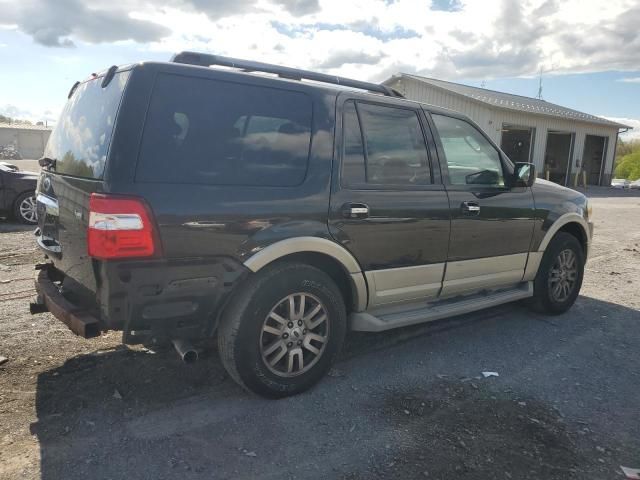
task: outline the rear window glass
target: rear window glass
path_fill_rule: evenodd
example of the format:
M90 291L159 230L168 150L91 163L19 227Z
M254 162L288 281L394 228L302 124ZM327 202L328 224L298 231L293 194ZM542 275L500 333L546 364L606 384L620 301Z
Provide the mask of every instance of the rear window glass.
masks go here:
M98 179L102 178L110 141L112 136L116 115L129 75L129 71L117 73L105 88L101 87L102 77L80 84L65 106L48 142L44 155L56 160L55 172L76 176Z
M152 96L145 126L136 177L137 181L150 182L228 185L268 186L292 186L300 184L305 178L309 155L312 109L311 99L304 93L167 74L158 75Z

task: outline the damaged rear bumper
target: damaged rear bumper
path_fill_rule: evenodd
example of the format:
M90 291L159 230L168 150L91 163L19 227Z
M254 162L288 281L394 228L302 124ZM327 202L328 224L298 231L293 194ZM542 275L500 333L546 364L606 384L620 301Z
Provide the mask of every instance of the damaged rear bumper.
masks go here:
M97 318L84 308L73 304L62 295L57 286L50 277L48 268L43 268L37 271L35 281L35 286L37 293L35 301L31 303L30 308L32 314L48 311L67 326L71 331L80 336L86 338L91 338L99 336L102 330L102 327L98 318Z

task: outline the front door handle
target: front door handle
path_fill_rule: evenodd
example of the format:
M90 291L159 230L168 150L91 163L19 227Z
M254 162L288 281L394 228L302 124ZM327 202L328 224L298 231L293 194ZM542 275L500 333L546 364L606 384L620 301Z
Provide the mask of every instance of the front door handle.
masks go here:
M369 208L367 204L361 203L345 203L342 207L342 213L343 217L352 219L359 218L367 218L369 215Z
M469 215L479 215L480 211L480 207L478 203L479 202L471 201L466 201L461 204L461 209L464 214Z

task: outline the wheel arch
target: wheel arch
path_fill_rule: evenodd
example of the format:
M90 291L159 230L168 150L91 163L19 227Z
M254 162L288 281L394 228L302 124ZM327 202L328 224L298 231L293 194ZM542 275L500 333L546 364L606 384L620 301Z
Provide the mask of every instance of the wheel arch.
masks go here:
M558 232L565 232L576 237L583 249L585 256L585 261L588 256L590 246L589 227L585 219L580 215L576 213L568 213L558 218L552 225L545 235L537 250L529 252L527 263L522 281L531 281L535 279L544 254L551 240L556 236Z
M345 301L349 312L354 311L358 312L366 309L368 298L367 284L357 260L342 246L328 239L316 237L298 237L279 241L268 246L246 260L243 264L253 272L258 272L263 268L276 262L289 261L295 261L312 265L328 274L346 295Z
M32 193L35 198L37 196L36 195L35 191L28 189L27 189L16 192L11 203L13 209L17 205L18 199L23 195L28 193Z
M586 257L588 254L590 244L589 233L589 226L583 216L573 212L564 214L554 222L546 233L537 250L540 252L544 252L555 235L560 231L568 233L576 237L583 248Z

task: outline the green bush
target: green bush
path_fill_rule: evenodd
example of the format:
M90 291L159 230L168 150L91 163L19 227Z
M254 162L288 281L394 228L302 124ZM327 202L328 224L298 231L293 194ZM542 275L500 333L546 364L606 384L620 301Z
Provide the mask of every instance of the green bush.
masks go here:
M635 180L640 179L640 150L623 156L618 163L615 169L615 178L622 178L630 180Z

